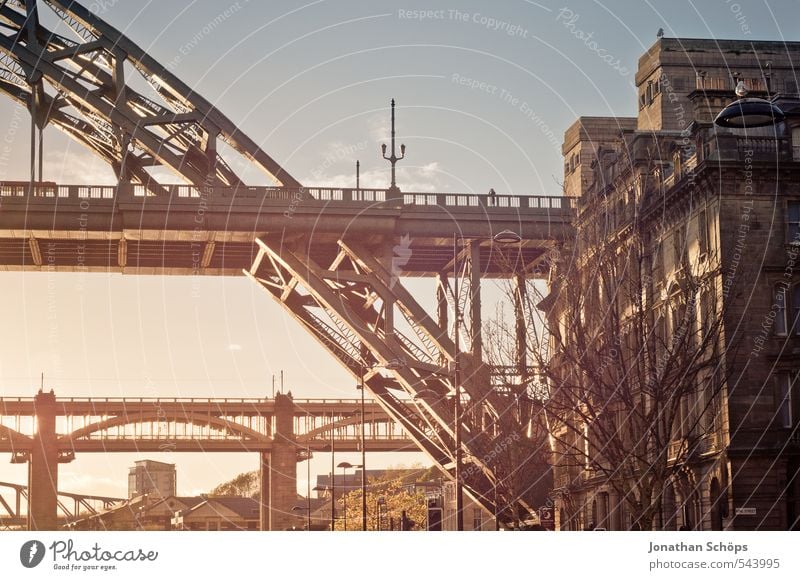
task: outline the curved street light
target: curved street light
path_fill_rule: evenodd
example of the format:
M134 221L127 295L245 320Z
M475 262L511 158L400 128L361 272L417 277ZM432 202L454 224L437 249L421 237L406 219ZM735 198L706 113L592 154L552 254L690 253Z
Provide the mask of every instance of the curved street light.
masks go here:
M715 125L727 128L743 129L773 126L785 120L785 114L774 102L759 98L747 98L748 91L740 80L735 91L739 99L730 104L719 113L714 120Z

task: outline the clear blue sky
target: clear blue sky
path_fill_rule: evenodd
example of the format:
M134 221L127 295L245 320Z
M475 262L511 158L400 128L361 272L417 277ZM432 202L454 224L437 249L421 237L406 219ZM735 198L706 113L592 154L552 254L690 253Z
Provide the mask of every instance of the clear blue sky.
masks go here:
M380 159L380 143L388 141L389 99L398 101L398 138L407 145L407 159L399 164L398 183L405 190L422 190L559 194L562 132L580 115L635 115L634 81L637 61L663 27L666 36L745 39L796 40L800 9L796 1L632 2L452 2L311 2L261 1L129 2L82 0L216 105L304 184L353 185L355 159L361 159L364 185L388 186L388 165ZM245 279L189 279L29 273L2 273L0 315L4 329L0 354L0 393L32 396L44 371L46 386L62 396L262 396L271 391L271 376L285 368L288 386L297 397L355 397L352 380L264 294ZM111 182L112 172L81 148L52 130L46 132L45 179L64 183ZM124 494L126 467L139 457L96 455L61 466L62 489ZM179 462L179 492L200 492L256 464L254 457L218 455L155 457ZM0 132L14 152L0 159L0 179L26 179L28 166L26 112L16 116L9 100L0 100ZM0 480L25 481L25 469L2 460ZM372 467L422 460L419 455L373 457ZM313 470L327 471L327 456L314 460ZM265 182L262 176L247 174L253 183ZM432 294L432 289L418 283L421 292Z

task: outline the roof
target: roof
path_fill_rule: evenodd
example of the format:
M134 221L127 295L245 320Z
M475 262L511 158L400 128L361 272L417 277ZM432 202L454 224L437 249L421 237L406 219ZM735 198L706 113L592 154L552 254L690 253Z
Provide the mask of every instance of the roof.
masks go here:
M212 497L200 498L204 500L183 513L189 515L202 509L208 509L221 515L227 515L223 512L231 512L244 519L258 519L260 515L260 507L259 502L251 498L236 496L221 496L217 497Z

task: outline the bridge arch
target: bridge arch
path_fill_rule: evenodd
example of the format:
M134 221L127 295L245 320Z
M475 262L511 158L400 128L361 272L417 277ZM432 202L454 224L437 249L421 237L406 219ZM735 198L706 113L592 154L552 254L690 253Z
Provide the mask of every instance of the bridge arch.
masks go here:
M118 427L140 423L173 422L191 425L215 427L226 431L235 436L239 436L244 440L268 443L273 440L270 436L235 422L220 418L191 412L173 413L155 412L139 413L134 416L126 415L116 416L102 421L96 422L59 437L59 445L68 444L114 427Z

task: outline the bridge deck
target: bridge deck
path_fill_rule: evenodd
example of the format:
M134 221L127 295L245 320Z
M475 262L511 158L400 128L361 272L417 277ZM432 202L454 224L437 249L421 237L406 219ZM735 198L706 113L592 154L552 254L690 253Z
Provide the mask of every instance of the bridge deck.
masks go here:
M68 460L71 454L90 452L250 452L270 451L273 446L275 399L239 398L200 399L196 398L63 398L55 401L56 429L60 449ZM359 452L361 440L361 399L295 399L293 403L294 431L299 455L304 451L329 451L332 437L337 451ZM0 453L25 453L31 449L36 410L34 398L0 398ZM418 448L375 401L366 401L364 405L365 429L364 437L365 449L369 452L417 452Z
M481 272L490 277L507 270L508 255L492 247L491 236L508 229L522 236L512 259L532 265L552 241L568 235L573 200L562 197L497 195L493 196L450 193L403 193L395 196L386 190L364 190L324 188L216 187L203 191L191 186L168 186L169 196L146 196L144 186L129 185L113 186L37 184L32 191L28 183L0 183L0 270L83 271L118 272L134 274L239 275L251 265L256 252L255 238L274 236L291 243L302 243L317 264L328 264L336 256L338 239L353 237L366 244L400 244L403 276L429 276L445 270L452 259L453 237L484 240L481 255Z

